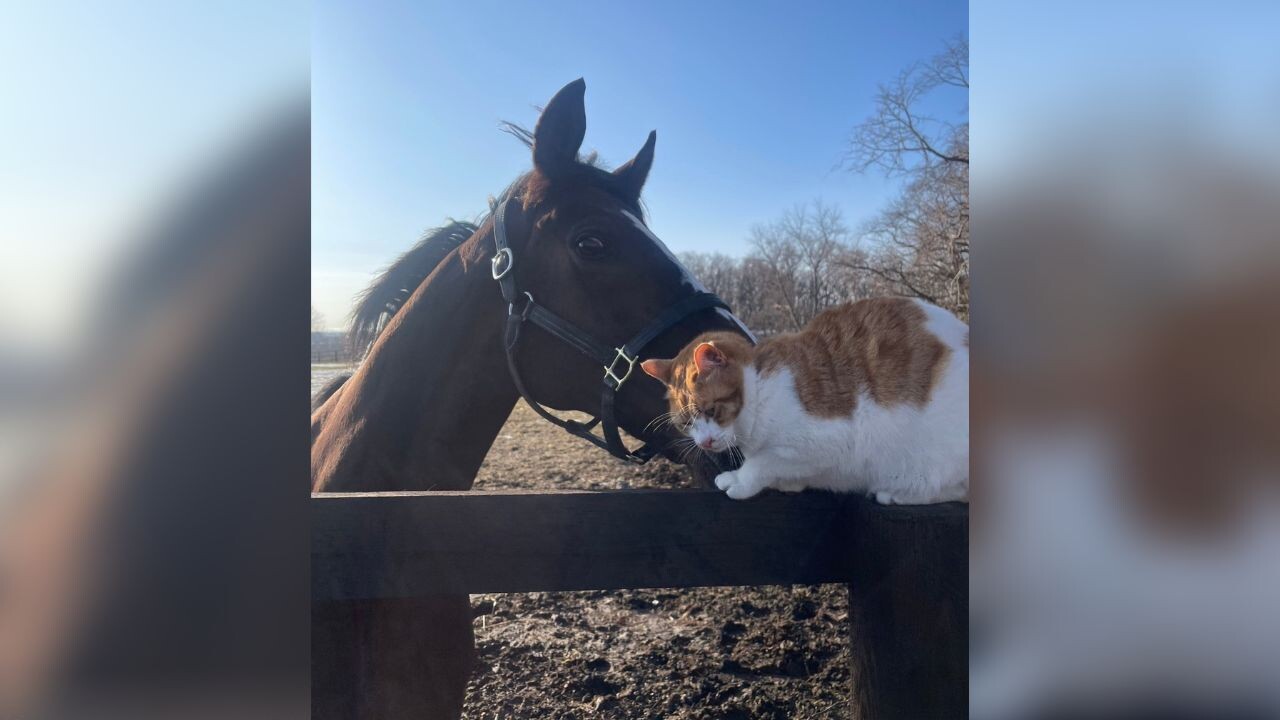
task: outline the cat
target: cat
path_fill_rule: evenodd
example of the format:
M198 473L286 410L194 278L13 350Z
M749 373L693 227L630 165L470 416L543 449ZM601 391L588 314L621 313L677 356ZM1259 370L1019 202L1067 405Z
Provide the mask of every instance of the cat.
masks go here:
M925 504L968 499L968 326L950 312L921 301L902 298L876 298L840 305L817 315L802 331L769 339L756 346L737 334L713 331L696 338L673 359L647 359L641 364L644 371L667 385L671 409L668 420L680 424L692 443L706 452L737 452L744 461L738 469L719 474L714 483L732 499L746 499L770 487L789 493L811 488L868 494L881 504Z

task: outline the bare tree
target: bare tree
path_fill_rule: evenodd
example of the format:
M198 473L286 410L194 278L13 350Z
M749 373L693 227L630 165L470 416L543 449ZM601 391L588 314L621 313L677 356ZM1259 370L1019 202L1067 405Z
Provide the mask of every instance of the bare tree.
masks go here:
M843 298L843 293L833 273L834 261L842 253L848 232L838 208L816 201L811 204L799 205L786 212L778 221L753 226L751 233L753 257L762 262L758 268L769 291L768 299L774 308L782 329L800 329L819 312Z
M861 173L876 167L891 176L914 174L920 167L944 163L968 164L968 125L966 104L964 121L959 123L935 118L923 113L919 106L923 98L942 88L963 89L967 96L968 84L968 39L958 38L947 43L943 51L924 63L916 63L901 72L894 82L878 87L875 113L854 129L845 158L845 165ZM957 142L960 135L964 135L963 142Z
M901 73L894 83L880 87L875 113L854 130L845 159L846 166L862 173L876 168L887 176L905 178L904 190L875 219L865 225L855 246L834 262L852 274L868 276L881 291L918 297L952 310L967 319L969 304L969 264L968 123L967 118L968 40L955 39L930 61L916 64ZM964 90L966 99L962 121L946 121L931 117L920 110L924 97L947 88Z
M808 206L800 206L785 214L782 221L798 247L803 267L808 274L805 284L806 296L805 309L810 319L823 309L843 299L843 293L833 277L832 262L840 253L849 234L839 209L818 200L813 202L811 211Z
M765 334L779 331L781 325L768 317L770 309L775 304L770 300L767 279L769 267L762 259L749 255L738 264L738 275L739 279L734 307L741 320L758 333Z
M739 318L755 331L764 335L800 329L822 310L846 300L871 294L861 277L842 272L840 263L850 256L849 233L839 209L818 200L789 209L776 221L757 225L751 229L752 253L740 259L721 254L683 253L680 259L695 277L729 304Z
M769 224L760 224L751 229L751 243L753 247L753 255L762 262L758 268L767 292L765 311L781 315L784 326L790 329L797 329L804 324L799 307L799 290L801 271L799 254L794 244L788 241L785 235Z
M681 263L712 292L731 305L736 306L740 280L739 262L726 254L718 253L711 254L692 252L680 253Z
M320 332L326 330L326 322L322 313L313 305L311 307L311 332Z

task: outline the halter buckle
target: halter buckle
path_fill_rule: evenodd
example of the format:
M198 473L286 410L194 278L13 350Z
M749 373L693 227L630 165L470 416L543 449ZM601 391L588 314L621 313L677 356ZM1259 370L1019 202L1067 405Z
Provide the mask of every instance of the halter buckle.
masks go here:
M619 389L630 376L634 368L637 358L628 356L623 348L615 348L616 355L610 364L604 368L604 378L606 383L615 390ZM619 360L626 362L625 371L620 378L614 368L618 365Z
M492 276L494 280L501 280L509 274L514 264L514 259L512 251L509 247L503 247L497 251L491 261L491 266ZM504 257L506 263L501 263Z

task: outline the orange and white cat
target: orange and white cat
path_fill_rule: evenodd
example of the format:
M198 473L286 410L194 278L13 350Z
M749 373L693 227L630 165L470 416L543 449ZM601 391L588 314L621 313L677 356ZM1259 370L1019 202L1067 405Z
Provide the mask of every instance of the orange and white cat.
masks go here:
M673 359L646 359L642 369L668 386L672 421L680 424L696 446L710 452L737 451L744 458L740 468L719 474L715 484L731 498L746 499L769 487L792 493L808 488L867 493L883 504L921 504L968 500L968 326L950 313L925 302L900 298L876 298L835 307L818 315L800 332L769 339L756 346L734 333L708 333L694 340Z

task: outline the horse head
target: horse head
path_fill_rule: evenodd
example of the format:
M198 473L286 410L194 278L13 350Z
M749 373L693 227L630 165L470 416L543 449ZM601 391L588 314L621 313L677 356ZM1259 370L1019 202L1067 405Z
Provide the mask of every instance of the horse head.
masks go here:
M640 199L654 159L656 132L651 132L636 156L610 172L579 156L586 129L585 84L580 78L561 89L546 105L531 136L526 137L532 149L533 169L509 189L502 218L512 256L494 260L495 276L509 270L517 296L511 299L511 313L521 313L533 303L613 353L608 364L559 335L554 324L522 329L512 355L512 365L527 390L526 398L560 410L576 410L601 415L602 382L611 375L618 381L613 406L618 426L675 459L679 457L678 430L659 421L666 413L665 387L642 372L630 372L639 359L672 356L696 335L709 330L749 331L724 308L700 301L710 295L647 226ZM628 347L646 327L658 332L641 347Z

